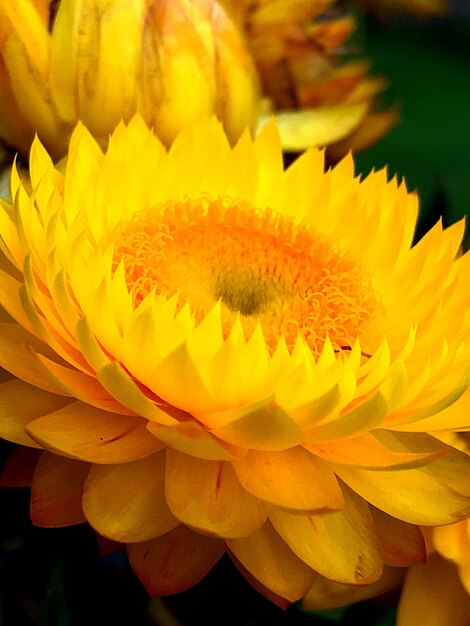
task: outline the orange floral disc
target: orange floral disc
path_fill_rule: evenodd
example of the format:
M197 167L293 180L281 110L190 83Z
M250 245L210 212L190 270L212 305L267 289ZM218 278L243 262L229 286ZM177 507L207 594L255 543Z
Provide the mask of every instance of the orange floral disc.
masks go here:
M343 252L340 247L308 226L295 224L290 218L267 211L261 212L247 202L218 198L202 197L178 202L170 202L135 215L131 221L119 224L113 236L115 247L114 268L123 263L128 286L137 307L151 291L170 297L178 293L180 306L188 302L197 322L202 321L217 301L221 300L224 335L228 336L236 316L240 314L245 334L250 336L257 325L261 326L269 348L274 350L280 337L284 337L288 348L292 350L299 333L317 356L321 353L327 336L336 351L350 348L379 309L379 304L370 279L362 269L359 260Z

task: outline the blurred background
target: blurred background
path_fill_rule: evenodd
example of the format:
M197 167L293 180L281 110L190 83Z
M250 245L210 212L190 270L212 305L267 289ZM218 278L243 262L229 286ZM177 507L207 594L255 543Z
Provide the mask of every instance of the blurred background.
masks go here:
M200 623L206 626L319 626L330 625L394 626L397 595L393 594L372 602L364 602L349 608L320 613L306 613L295 605L284 611L271 604L252 589L227 560L222 560L204 580L189 591L161 600L150 600L129 567L124 552L101 556L94 536L87 526L59 529L33 528L29 521L29 492L0 487L0 626L7 626L193 626ZM409 189L417 191L422 202L418 237L440 218L448 225L470 213L470 0L452 0L446 16L425 18L396 13L366 11L367 2L350 8L357 15L358 28L349 44L370 61L372 72L387 78L388 86L382 97L384 106L398 107L401 120L380 142L356 156L357 172L365 174L373 168L387 167L389 174L404 178ZM13 448L9 443L0 442L1 459L6 459Z

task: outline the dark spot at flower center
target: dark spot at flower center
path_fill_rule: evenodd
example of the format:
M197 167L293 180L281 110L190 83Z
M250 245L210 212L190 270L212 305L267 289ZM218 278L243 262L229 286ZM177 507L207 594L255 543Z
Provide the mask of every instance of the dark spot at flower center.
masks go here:
M274 281L269 279L264 279L245 273L240 272L219 274L216 280L214 291L214 295L216 299L221 299L224 305L233 312L238 312L244 316L251 316L266 313L267 309L278 301L280 297L279 289L276 289L276 285Z

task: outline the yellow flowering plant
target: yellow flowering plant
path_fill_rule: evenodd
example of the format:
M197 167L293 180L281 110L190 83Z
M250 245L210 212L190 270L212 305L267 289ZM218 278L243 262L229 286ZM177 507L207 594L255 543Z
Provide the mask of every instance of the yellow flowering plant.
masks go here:
M13 167L10 202L1 202L0 364L8 373L0 386L0 436L21 446L10 462L11 468L29 447L38 460L32 481L31 513L34 524L52 527L88 521L100 536L125 544L132 567L152 595L174 593L195 584L226 551L252 585L281 606L300 599L321 580L362 586L380 579L384 564L409 565L424 562L425 548L419 527L457 522L470 514L469 456L428 433L460 426L462 419L439 416L467 388L470 341L468 274L470 255L458 255L464 224L444 229L440 223L413 246L418 198L380 171L358 180L350 157L325 173L322 151L310 149L284 171L279 133L271 122L254 141L247 131L232 148L219 122L213 119L186 126L167 150L138 116L115 130L105 153L81 123L73 133L66 163L57 168L38 139L33 145L27 186Z
M165 144L169 146L183 125L202 116L217 115L233 144L247 127L254 133L273 114L278 115L284 149L298 150L314 145L333 144L336 155L349 148L360 149L380 138L396 121L396 111L372 112L374 98L384 88L383 80L367 78L366 62L339 63L340 52L354 25L351 17L319 21L333 2L324 0L252 3L206 0L65 0L5 0L0 3L0 139L26 156L36 132L55 161L66 153L71 132L78 120L84 123L103 148L119 120L128 121L137 111Z

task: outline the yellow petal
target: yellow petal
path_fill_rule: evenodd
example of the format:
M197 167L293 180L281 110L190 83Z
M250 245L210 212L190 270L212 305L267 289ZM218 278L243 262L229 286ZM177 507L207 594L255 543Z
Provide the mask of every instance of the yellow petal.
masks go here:
M90 468L89 464L56 456L44 451L36 467L31 487L31 518L34 524L45 527L58 527L85 522L85 517L82 510L81 502L84 484Z
M193 528L221 537L243 537L252 533L264 523L266 517L265 506L241 487L230 464L223 461L208 461L187 456L169 448L167 452L166 495L169 507L173 514L182 522Z
M133 462L109 466L93 465L86 482L83 497L83 510L88 521L101 535L120 542L141 542L164 534L176 527L179 523L170 512L166 503L164 486L165 462L165 451L161 452Z
M313 146L324 146L338 141L350 133L364 117L368 109L368 103L361 103L333 105L298 111L281 112L276 114L275 118L279 128L281 140L284 150L294 152L302 151ZM260 126L264 125L267 120L261 119Z
M0 384L0 436L12 442L32 447L43 447L25 431L27 426L39 417L60 409L71 402L70 398L49 393L18 380L14 379Z
M302 515L297 512L290 512L275 508L270 513L270 518L276 530L296 555L308 565L324 576L334 581L349 584L366 584L374 582L380 577L382 570L382 561L373 522L366 503L350 491L345 490L345 507L340 511L323 514Z
M51 451L84 461L109 464L128 462L150 455L163 447L146 429L146 421L140 418L110 413L76 401L64 408L35 419L28 424L27 430L33 439Z
M370 506L371 514L374 522L383 560L389 565L400 567L412 565L420 565L426 562L426 548L423 536L419 527L399 520L390 516L374 507Z
M176 450L180 451L195 457L208 460L232 460L238 456L243 456L246 451L235 447L215 438L202 426L190 418L189 420L178 423L174 426L163 426L154 422L148 422L147 429L157 438Z
M406 572L403 568L396 568L385 565L382 575L376 582L366 585L346 585L329 580L319 575L315 582L302 601L302 608L313 611L340 607L350 605L374 598L377 598L386 593L398 587L401 583Z
M468 498L458 493L450 487L442 483L437 474L430 472L428 467L423 468L392 471L358 469L335 465L335 473L355 491L378 508L397 518L413 524L428 525L437 525L451 523L467 517L470 513L470 503ZM462 471L466 473L466 466L462 465Z
M176 421L160 409L143 393L132 379L117 362L111 362L99 370L97 374L98 379L106 390L123 405L133 412L164 425L174 425Z
M257 498L283 507L304 510L333 510L341 508L344 503L342 491L332 471L319 459L300 447L296 447L278 452L269 452L249 451L246 457L233 463L233 467L242 486Z
M426 565L410 568L405 581L398 608L397 626L415 626L418 615L420 626L467 626L470 613L470 598L460 582L456 566L450 563L435 553L429 559Z
M215 436L237 446L262 450L282 450L299 444L301 436L299 427L289 414L274 402L264 401L255 405L244 408L238 411L228 411L224 413L211 413L210 418L212 423L227 422L224 426L212 428L212 432Z
M299 559L294 554L280 537L268 521L264 526L247 537L227 540L227 547L236 558L253 576L274 593L292 602L301 599L313 583L316 576L315 572Z
M155 596L170 594L183 591L203 578L224 553L224 545L222 541L198 534L183 526L179 526L165 535L152 540L128 545L127 550L130 563L135 572L150 595Z
M326 460L336 463L366 468L395 468L416 467L427 463L443 455L444 451L416 453L397 452L389 449L371 433L365 433L352 438L329 443L327 442L305 446L308 450Z

